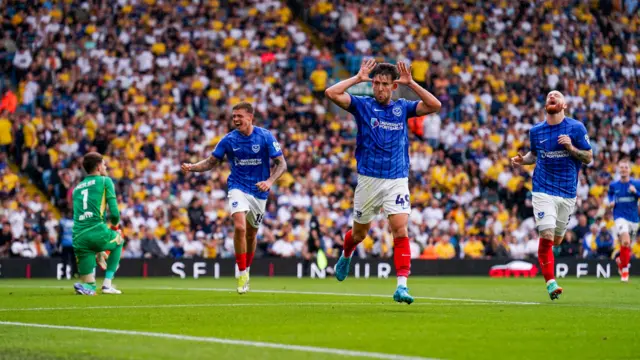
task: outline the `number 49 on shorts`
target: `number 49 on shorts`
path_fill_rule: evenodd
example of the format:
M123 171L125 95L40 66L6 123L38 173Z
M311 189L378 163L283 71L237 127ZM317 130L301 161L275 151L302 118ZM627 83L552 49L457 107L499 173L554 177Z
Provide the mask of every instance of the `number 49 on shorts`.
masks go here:
M408 194L404 195L404 198L402 195L398 194L396 200L396 204L398 204L403 208L405 208L409 206L410 202L410 198Z

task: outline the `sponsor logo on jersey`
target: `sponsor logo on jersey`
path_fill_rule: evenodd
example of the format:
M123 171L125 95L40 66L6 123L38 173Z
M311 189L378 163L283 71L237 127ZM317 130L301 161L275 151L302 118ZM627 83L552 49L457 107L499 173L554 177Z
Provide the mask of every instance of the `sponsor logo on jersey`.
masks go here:
M618 203L625 202L636 202L637 200L637 198L633 197L620 197L616 199L617 204Z
M254 144L256 145L252 145L252 149L254 153L258 153L260 150L260 145L258 144Z
M567 150L560 150L558 151L539 151L540 157L544 159L546 158L550 159L563 158L571 156Z
M259 158L255 159L242 159L234 158L234 162L235 166L255 166L262 165L262 159Z
M383 121L378 120L380 119L375 118L371 118L371 124L372 128L378 128L378 127L384 130L395 131L399 131L404 129L404 124L402 123L398 123Z
M85 212L85 213L79 216L78 219L80 221L82 221L86 219L93 218L94 214L91 212Z
M394 116L399 117L402 115L402 108L398 106L397 106L393 108L392 112Z

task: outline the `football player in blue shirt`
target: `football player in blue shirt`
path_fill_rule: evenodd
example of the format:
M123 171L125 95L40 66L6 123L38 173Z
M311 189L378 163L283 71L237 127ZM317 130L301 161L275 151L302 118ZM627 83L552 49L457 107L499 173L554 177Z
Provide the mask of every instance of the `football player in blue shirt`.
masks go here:
M251 104L244 102L234 106L232 112L232 120L236 129L222 138L211 155L206 159L194 164L182 164L182 172L202 172L210 170L221 164L225 156L230 163L231 171L228 180L228 204L234 224L234 243L236 262L240 273L238 278L237 291L240 295L249 291L249 271L256 248L256 236L265 212L268 193L272 185L288 168L279 144L272 134L268 130L253 125L254 110ZM271 161L275 169L271 170Z
M410 273L410 248L407 225L411 210L408 177L410 163L409 156L409 144L407 120L412 117L425 115L438 111L442 105L438 99L415 82L412 78L409 66L401 62L396 65L385 63L377 64L374 59L364 60L357 75L333 85L324 92L332 102L354 115L357 125L357 134L355 155L357 160L358 182L354 196L354 227L345 234L344 249L335 267L335 276L340 281L344 280L349 273L351 256L356 246L366 238L372 221L382 208L394 238L394 261L397 277L397 289L393 296L394 301L412 304L413 298L408 294L407 279ZM405 85L419 96L420 101L412 101L404 99L392 100L392 94L400 85ZM373 97L352 95L346 92L351 87L362 82L372 82Z
M629 265L631 254L631 240L635 238L637 233L640 218L638 210L638 200L640 196L637 189L640 188L640 181L630 178L630 165L628 159L621 159L618 164L618 168L620 176L620 180L612 182L609 186L607 201L609 206L613 208L613 213L617 235L621 245L619 256L617 260L621 281L628 282L629 278Z
M582 165L590 163L593 157L588 135L585 127L581 122L565 116L564 111L567 107L563 94L558 91L552 91L547 95L545 107L547 114L546 120L530 129L530 152L523 156L519 154L511 159L512 166L529 165L536 164L533 179L532 201L534 210L534 216L540 237L538 252L539 263L546 282L549 295L552 300L558 299L563 290L555 280L553 246L558 245L563 241L569 219L575 208L577 193L578 174Z

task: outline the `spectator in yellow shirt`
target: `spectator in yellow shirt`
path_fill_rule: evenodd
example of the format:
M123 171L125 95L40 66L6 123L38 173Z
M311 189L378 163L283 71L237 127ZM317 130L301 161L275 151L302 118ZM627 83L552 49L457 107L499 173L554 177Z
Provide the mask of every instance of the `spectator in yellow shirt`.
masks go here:
M8 114L5 110L0 113L0 151L4 152L8 150L8 146L13 142L12 131L12 123L8 118Z
M315 98L320 99L324 99L324 92L327 86L328 75L327 71L323 68L321 64L317 64L315 69L310 75L310 80L313 85L313 94Z
M464 253L466 258L477 259L481 259L484 254L484 245L477 236L472 236L470 240L464 245Z
M640 240L636 240L633 245L632 248L632 254L635 259L640 259Z
M439 259L451 259L455 257L455 247L451 244L450 239L448 235L443 235L440 239L436 245L435 250L437 254Z

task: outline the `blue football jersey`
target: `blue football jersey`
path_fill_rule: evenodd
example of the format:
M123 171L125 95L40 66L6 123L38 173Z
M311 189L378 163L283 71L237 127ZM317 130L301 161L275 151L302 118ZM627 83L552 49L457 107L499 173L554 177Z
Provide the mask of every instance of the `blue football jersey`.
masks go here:
M393 100L387 105L380 104L372 97L351 95L351 103L348 110L355 117L357 125L356 152L357 168L358 174L378 178L388 179L407 178L409 174L410 163L409 156L409 145L407 119L416 116L416 109L419 101L411 101L404 99Z
M571 139L573 146L580 150L590 150L591 146L585 126L580 122L574 119L565 117L562 122L556 125L550 125L545 121L531 128L530 133L531 150L536 156L536 165L533 177L533 191L566 198L576 198L579 171L582 166L582 162L571 155L564 146L558 143L558 137L562 135L568 135Z
M638 202L639 196L638 192L632 194L629 190L630 185L633 184L637 191L640 191L640 181L633 179L629 179L631 180L625 183L618 181L613 182L609 185L608 196L609 202L616 202L613 211L614 219L622 218L635 223L640 222L640 219L638 211Z
M222 138L212 153L213 156L220 160L226 155L231 167L231 173L228 179L228 190L237 189L245 193L250 194L259 199L267 199L269 191L263 192L258 189L256 183L267 180L270 176L270 159L282 155L281 147L269 130L255 126L251 135L246 136L236 130L232 131Z

